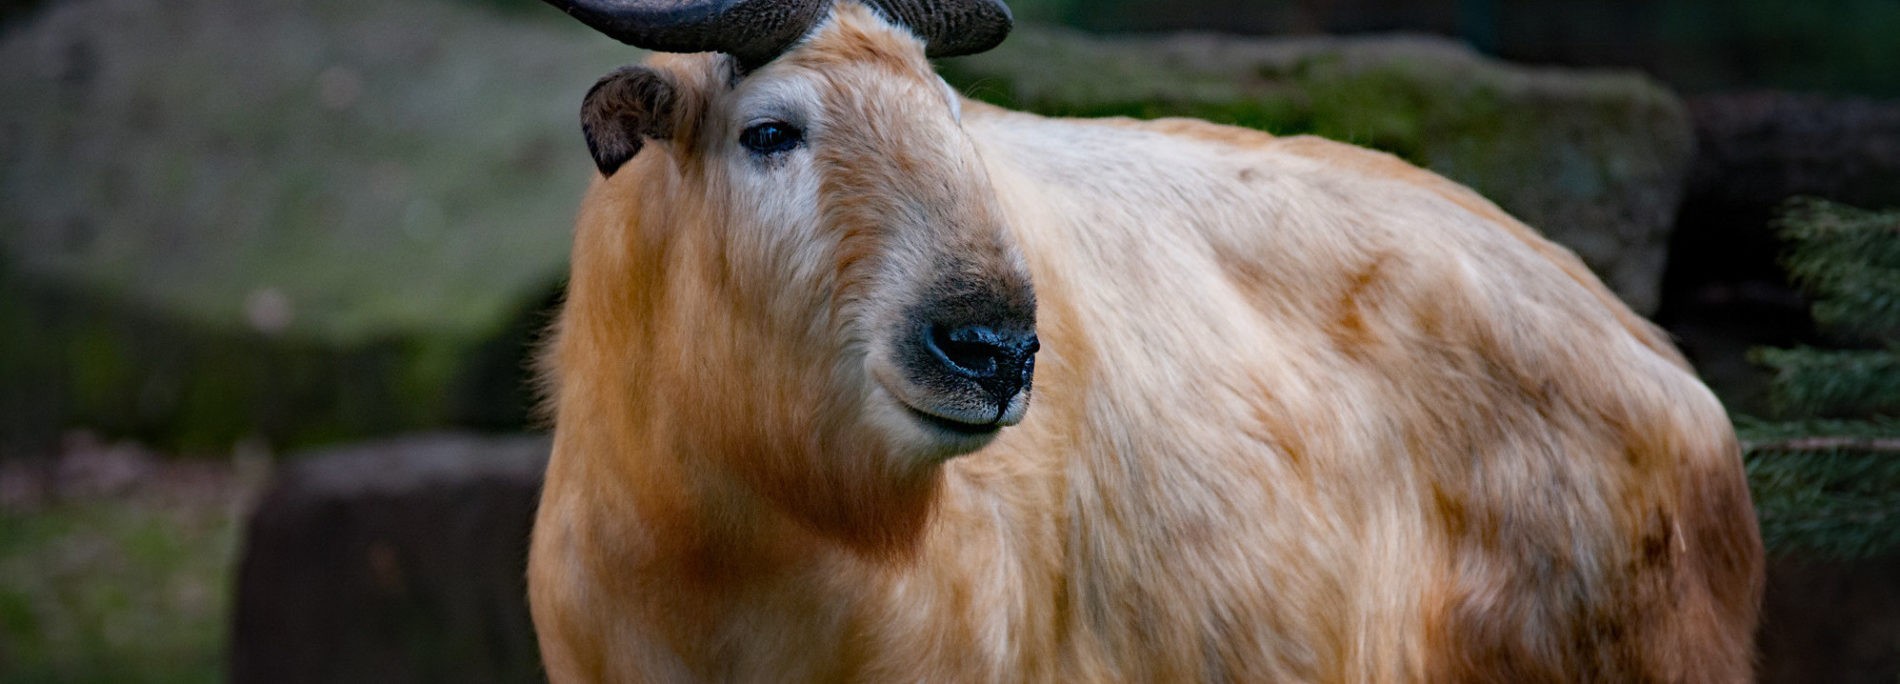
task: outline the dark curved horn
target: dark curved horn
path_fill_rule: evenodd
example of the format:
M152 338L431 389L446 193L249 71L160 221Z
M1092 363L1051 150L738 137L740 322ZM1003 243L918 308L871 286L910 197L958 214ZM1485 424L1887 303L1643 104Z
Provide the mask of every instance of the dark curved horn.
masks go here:
M925 40L929 57L949 57L979 53L993 48L1002 42L1013 26L1013 16L1002 0L859 0L882 12L889 18L910 28Z
M770 61L803 36L831 5L830 0L545 0L595 29L628 45L661 52L725 52L751 65Z

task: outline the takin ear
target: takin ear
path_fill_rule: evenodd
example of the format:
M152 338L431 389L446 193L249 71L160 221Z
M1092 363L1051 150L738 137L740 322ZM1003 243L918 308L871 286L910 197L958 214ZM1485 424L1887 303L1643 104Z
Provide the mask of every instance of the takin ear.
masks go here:
M610 176L642 149L645 139L667 140L673 136L683 109L680 90L672 76L644 65L617 70L597 82L584 97L581 115L582 129L592 157L603 176Z

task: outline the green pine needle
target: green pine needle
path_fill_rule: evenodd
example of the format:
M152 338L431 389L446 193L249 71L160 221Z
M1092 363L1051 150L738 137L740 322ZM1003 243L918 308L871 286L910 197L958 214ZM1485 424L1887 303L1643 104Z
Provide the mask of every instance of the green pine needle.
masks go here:
M1841 336L1872 342L1872 349L1755 349L1749 357L1771 371L1770 402L1784 416L1807 419L1773 423L1741 416L1736 423L1744 444L1744 459L1765 542L1772 552L1856 559L1900 550L1900 301L1900 211L1868 211L1808 198L1787 204L1779 220L1780 234L1791 246L1783 261L1793 280L1814 300L1813 315L1820 328Z

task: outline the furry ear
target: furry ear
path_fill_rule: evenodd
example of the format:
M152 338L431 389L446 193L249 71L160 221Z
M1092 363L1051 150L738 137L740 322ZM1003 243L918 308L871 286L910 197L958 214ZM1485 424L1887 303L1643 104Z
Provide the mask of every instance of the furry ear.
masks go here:
M591 154L601 174L609 176L641 150L646 138L660 140L671 139L683 110L680 89L670 75L650 67L636 66L618 70L601 79L589 91L583 101L581 116L582 129Z

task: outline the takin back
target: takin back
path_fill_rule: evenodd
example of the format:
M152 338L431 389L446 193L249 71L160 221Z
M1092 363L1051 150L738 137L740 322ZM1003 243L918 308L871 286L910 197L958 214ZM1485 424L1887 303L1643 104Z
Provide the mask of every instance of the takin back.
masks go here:
M554 682L761 681L1735 682L1749 680L1763 555L1733 430L1721 406L1659 331L1624 307L1577 259L1469 190L1387 155L1311 137L1282 137L1191 120L1049 119L968 101L944 84L927 59L989 49L1009 31L1010 13L996 0L552 0L589 25L631 44L669 53L603 78L583 101L582 130L600 172L579 213L569 291L545 357L557 433L529 559L530 599L547 670Z

